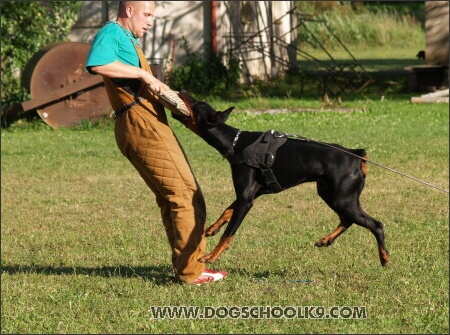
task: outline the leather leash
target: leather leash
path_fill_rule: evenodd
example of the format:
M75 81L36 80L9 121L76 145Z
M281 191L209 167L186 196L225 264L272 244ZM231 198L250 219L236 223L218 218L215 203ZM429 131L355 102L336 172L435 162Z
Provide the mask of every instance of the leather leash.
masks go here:
M355 154L343 149L334 146L328 143L312 140L305 137L299 135L293 134L279 133L284 135L289 138L301 140L326 146L346 153L361 159L362 160L371 163L375 165L406 177L408 178L424 184L431 187L446 193L449 193L449 191L429 183L419 179L412 176L396 170L385 166L368 159Z

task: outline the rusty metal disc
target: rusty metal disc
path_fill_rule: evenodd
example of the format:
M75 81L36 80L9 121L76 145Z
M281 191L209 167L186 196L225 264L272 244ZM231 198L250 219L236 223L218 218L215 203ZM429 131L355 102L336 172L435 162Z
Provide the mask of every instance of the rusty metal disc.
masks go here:
M111 114L111 108L106 90L99 77L95 84L92 83L93 76L85 71L85 63L90 48L90 44L78 42L63 42L45 47L33 57L26 69L23 84L27 86L27 80L29 80L29 86L32 97L35 98L49 95L53 92L55 96L51 102L37 109L38 114L47 124L53 128L73 126L86 119L93 122ZM59 94L77 83L77 92L64 96L59 96Z

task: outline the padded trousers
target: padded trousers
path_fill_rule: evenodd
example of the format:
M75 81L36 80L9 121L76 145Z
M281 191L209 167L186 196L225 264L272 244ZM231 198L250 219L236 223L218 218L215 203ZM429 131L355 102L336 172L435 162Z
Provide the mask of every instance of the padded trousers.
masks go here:
M118 117L115 124L115 136L118 147L122 153L132 164L155 195L157 204L160 209L162 219L172 252L172 264L176 277L184 282L189 283L195 280L205 268L205 264L197 261L203 256L206 248L205 230L206 212L205 201L202 192L189 164L185 154L177 138L168 124L165 111L159 112L146 108L145 104L139 103Z

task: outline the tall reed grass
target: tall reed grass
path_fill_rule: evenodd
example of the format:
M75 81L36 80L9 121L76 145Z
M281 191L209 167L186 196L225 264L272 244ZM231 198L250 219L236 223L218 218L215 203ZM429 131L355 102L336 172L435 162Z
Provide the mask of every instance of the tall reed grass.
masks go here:
M324 47L334 49L339 47L339 43L333 34L339 38L344 45L363 48L374 47L404 48L409 46L413 48L418 44L425 44L425 37L423 25L417 17L410 13L399 13L390 7L347 4L341 4L337 1L316 2L312 1L299 1L298 6L300 13L311 19L305 22L307 29L302 25L298 29L299 46L315 48L320 47L312 35L316 37Z

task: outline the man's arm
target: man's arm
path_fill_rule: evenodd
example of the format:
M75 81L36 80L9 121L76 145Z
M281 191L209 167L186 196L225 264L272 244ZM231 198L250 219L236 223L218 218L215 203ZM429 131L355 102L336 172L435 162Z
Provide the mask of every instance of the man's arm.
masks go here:
M164 92L170 88L148 72L141 68L125 64L118 61L113 62L105 65L98 66L94 66L90 67L90 70L95 73L104 76L112 78L132 78L141 79L151 86L152 89L159 93Z

